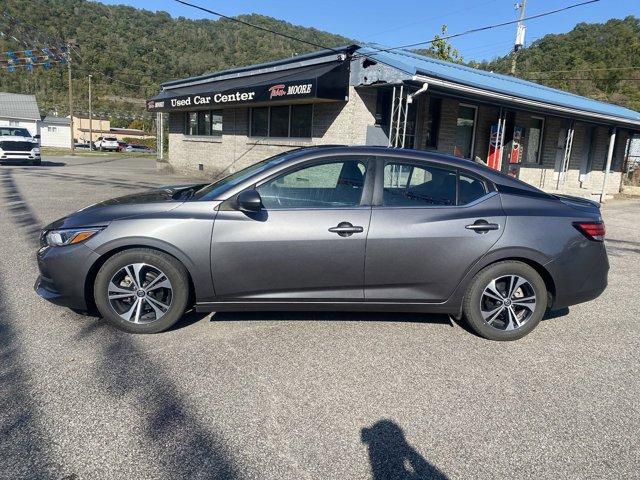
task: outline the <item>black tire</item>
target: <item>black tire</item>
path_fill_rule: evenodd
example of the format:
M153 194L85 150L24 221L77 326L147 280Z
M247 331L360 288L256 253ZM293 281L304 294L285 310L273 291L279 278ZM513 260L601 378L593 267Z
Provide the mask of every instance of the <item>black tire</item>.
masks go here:
M97 308L105 320L118 329L137 334L158 333L166 330L176 323L183 315L188 306L189 296L189 286L188 273L182 264L172 256L156 250L143 248L134 248L117 253L108 259L99 270L94 283L94 297ZM113 277L129 264L143 263L165 274L172 287L170 295L169 307L160 318L144 323L134 323L121 317L109 300L109 285ZM149 311L149 315L155 317L147 299L143 306ZM138 298L134 297L130 301Z
M488 266L475 275L463 300L463 315L471 328L479 335L487 339L499 341L507 341L520 339L532 331L539 323L543 317L547 307L548 295L545 282L535 269L524 263L517 261L503 261ZM515 274L527 281L529 285L521 288L532 289L535 294L535 307L531 313L529 309L524 309L525 315L529 315L522 325L512 330L503 329L507 322L506 312L496 319L491 325L485 320L481 311L481 301L483 301L483 293L492 280L507 277ZM503 304L499 303L498 307Z

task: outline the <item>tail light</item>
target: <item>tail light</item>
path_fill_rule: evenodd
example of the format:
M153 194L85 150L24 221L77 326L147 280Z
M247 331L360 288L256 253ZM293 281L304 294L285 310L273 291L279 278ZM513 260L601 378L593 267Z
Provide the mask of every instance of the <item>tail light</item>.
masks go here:
M573 224L575 228L579 230L584 236L590 240L602 242L605 236L605 227L604 223L600 221L601 222L576 222Z

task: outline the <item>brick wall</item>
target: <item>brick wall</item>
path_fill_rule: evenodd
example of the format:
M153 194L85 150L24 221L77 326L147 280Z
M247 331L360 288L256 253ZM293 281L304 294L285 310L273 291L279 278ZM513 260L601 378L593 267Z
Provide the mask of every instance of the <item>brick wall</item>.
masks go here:
M199 170L199 164L207 175L216 175L228 174L269 157L297 147L328 144L364 145L366 137L367 125L373 125L376 105L376 89L357 89L350 87L349 102L318 103L313 107L312 139L277 139L249 136L249 108L243 107L223 109L223 133L221 137L184 136L183 131L183 114L169 114L169 163L175 170L186 173L192 173Z

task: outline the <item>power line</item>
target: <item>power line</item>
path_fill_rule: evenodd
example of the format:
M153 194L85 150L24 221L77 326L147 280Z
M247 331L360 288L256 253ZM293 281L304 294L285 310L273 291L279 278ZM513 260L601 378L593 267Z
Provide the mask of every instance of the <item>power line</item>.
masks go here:
M525 71L519 73L521 74L533 74L556 73L568 73L579 72L602 71L627 70L640 70L640 66L636 67L635 66L631 67L606 67L600 68L578 69L557 70L535 71Z
M495 2L498 0L491 0L478 4L476 4L471 7L466 8L448 12L434 17L424 18L420 20L402 24L397 26L368 35L365 39L375 37L388 32L400 30L413 25L422 24L426 22L443 18L460 13L467 12L487 5Z
M319 48L330 50L336 53L343 53L335 49L319 44L273 30L233 17L197 5L181 0L173 0L176 2L205 12L234 22L260 30L269 33L302 43Z
M521 19L509 21L476 28L462 32L432 39L432 40L402 45L379 50L383 52L386 52L399 49L404 49L433 43L437 41L450 39L474 33L517 23L521 21L530 20L539 18L564 11L581 6L598 2L601 0L588 0L580 3L570 5L565 7L542 13L525 17ZM182 0L174 0L178 2Z

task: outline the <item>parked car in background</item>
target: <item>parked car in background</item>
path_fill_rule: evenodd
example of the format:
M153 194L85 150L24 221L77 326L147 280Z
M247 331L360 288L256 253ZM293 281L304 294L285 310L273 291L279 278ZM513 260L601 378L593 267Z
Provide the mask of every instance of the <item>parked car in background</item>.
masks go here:
M154 150L153 150L149 147L145 145L140 145L130 144L126 147L125 151L127 152L148 153L154 153Z
M117 150L118 152L122 152L125 151L128 145L127 142L122 141L118 141L118 146Z
M92 149L90 144L89 143L82 142L78 142L74 143L74 149L86 150L90 150ZM93 149L95 150L95 142L93 145Z
M39 295L52 302L80 310L97 308L104 318L118 328L134 333L153 333L168 329L193 305L200 311L285 310L354 310L446 313L465 319L478 334L493 340L516 340L534 329L548 309L557 309L596 298L606 287L609 266L604 241L605 230L597 202L549 193L472 161L429 152L373 147L324 147L293 150L260 162L209 185L199 184L167 186L94 204L53 223L42 230L38 262L41 274L34 286Z
M0 163L7 162L18 162L33 165L41 165L41 156L39 139L32 136L26 128L16 127L8 127L2 126L0 129Z
M96 148L102 151L113 151L113 152L117 151L119 146L118 141L116 137L104 137L100 136L95 143Z

